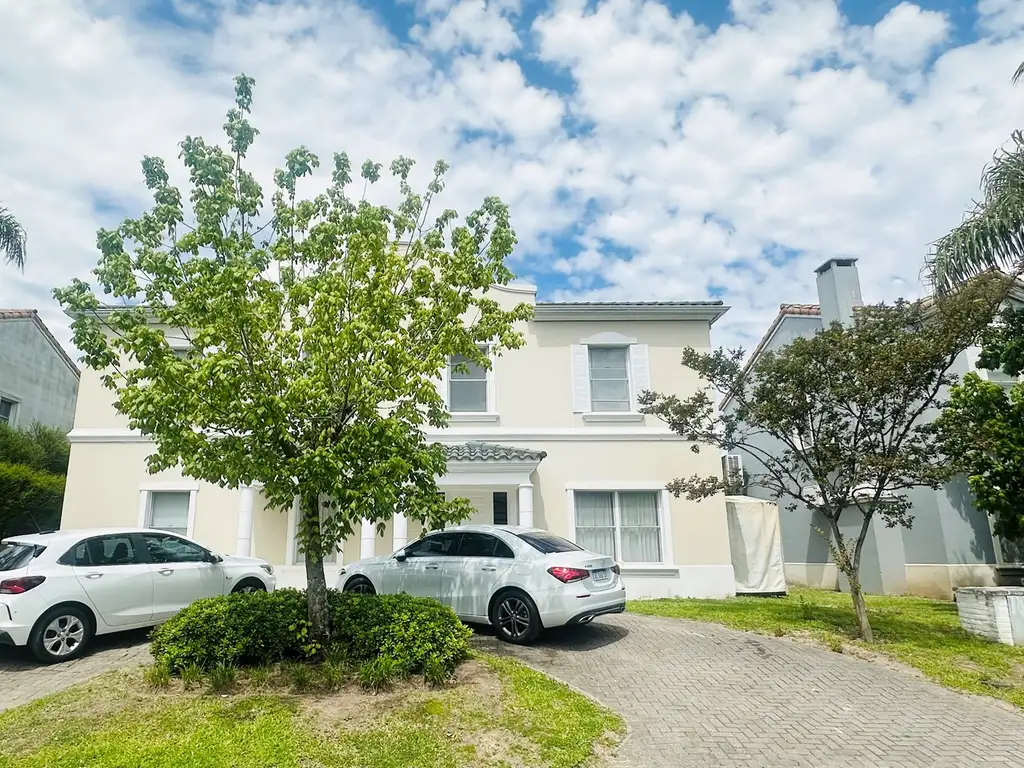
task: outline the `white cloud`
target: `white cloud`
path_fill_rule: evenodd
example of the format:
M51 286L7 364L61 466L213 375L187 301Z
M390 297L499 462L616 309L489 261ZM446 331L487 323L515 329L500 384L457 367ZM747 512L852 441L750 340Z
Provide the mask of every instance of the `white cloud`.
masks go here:
M38 0L34 3L0 3L0 98L7 111L0 125L0 196L29 230L29 262L24 275L0 267L0 306L37 306L59 337L66 339L66 322L48 296L50 288L87 273L95 261L95 230L147 205L138 162L145 153L175 158L177 141L189 133L219 139L234 75L243 70L257 78L253 123L262 131L250 162L265 181L289 148L305 143L325 159L344 148L358 164L367 156L386 163L400 153L419 159L415 180L422 184L438 156L453 164L443 204L466 213L490 193L508 201L520 239L516 269L540 283L548 298L700 299L720 290L733 309L716 328L718 342L753 344L782 301L814 301L813 268L832 255L858 256L865 297L874 301L921 292L920 268L929 243L956 223L976 191L981 170L996 147L1024 122L1024 89L1012 90L1008 78L1024 55L1024 4L1015 0L980 0L979 40L953 47L946 15L900 2L872 27L851 26L833 0L732 0L733 21L711 30L653 0L556 0L533 19L536 4L505 0L412 0L417 24L406 41L384 28L380 7L370 11L351 0L173 2L188 28L142 21L129 0ZM517 60L524 57L557 73L530 83ZM573 90L558 94L545 83L567 80ZM554 248L570 237L576 248Z

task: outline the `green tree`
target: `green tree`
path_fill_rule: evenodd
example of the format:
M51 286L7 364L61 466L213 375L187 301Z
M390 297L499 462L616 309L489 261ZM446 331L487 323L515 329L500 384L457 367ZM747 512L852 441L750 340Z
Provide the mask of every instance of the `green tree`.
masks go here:
M20 269L24 269L27 245L27 236L22 226L9 211L6 207L0 205L0 253L6 263L12 263Z
M978 280L939 300L861 307L848 328L835 323L809 338L800 338L780 349L764 353L745 371L742 350L704 352L691 348L684 351L682 363L698 373L707 386L686 399L646 391L641 397L644 412L658 415L674 431L692 443L695 453L708 447L732 453L741 451L756 461L747 463L749 485L765 489L792 511L801 505L819 511L829 525L825 532L836 566L848 579L862 638L874 640L859 578L862 553L872 520L878 519L887 526L911 526L912 516L907 491L917 487L938 488L952 477L950 465L922 414L942 403L942 392L955 379L949 370L960 353L977 339L1005 291L1002 279ZM668 489L696 501L728 490L722 476L676 478ZM733 405L720 415L712 399L715 392L730 394ZM847 536L839 523L854 519L857 536Z
M983 379L973 372L966 375L961 383L951 387L948 405L936 423L946 453L955 458L956 469L966 474L977 507L993 517L995 534L1007 543L1024 539L1024 384L1006 386ZM1003 310L1000 322L985 332L978 367L1019 377L1024 371L1024 309L1011 307Z
M351 168L345 153L336 154L328 191L302 200L297 186L319 166L319 159L305 147L291 151L276 176L271 219L258 225L264 193L244 163L257 131L248 123L254 80L243 75L236 78L236 105L227 115L228 152L190 136L179 145L190 179L194 223L187 223L181 192L170 184L163 160L147 156L141 165L156 204L148 213L97 235L101 255L95 273L100 288L123 304L104 307L86 282L76 281L54 294L74 316L73 337L87 365L104 371L103 383L115 393L115 407L156 444L147 466L152 473L179 465L186 475L228 487L260 482L269 504L283 510L300 500L299 542L305 556L311 637L322 643L328 638L324 558L365 518L381 526L398 511L432 528L465 518L471 510L467 499L446 500L435 481L447 468L442 447L425 439L423 427L446 425L448 416L434 382L452 354L459 354L484 367L490 365L483 343L494 352L523 345L515 325L531 315L528 304L504 311L487 291L514 278L504 263L516 242L505 204L490 197L459 226L455 211L446 210L428 224L432 199L442 191L446 164L438 161L425 195L415 194L407 181L413 162L401 157L391 165L403 198L395 210L350 198ZM381 165L367 161L361 168L363 193L381 177ZM176 350L174 338L184 340L187 350Z
M56 529L59 525L69 453L68 437L60 430L35 423L26 428L16 428L6 424L0 424L0 536Z
M984 171L981 185L982 197L966 215L961 224L936 242L926 267L932 281L941 292L989 269L1003 269L1019 275L1024 269L1024 133L1018 130L1012 133L1008 147L1000 148ZM1011 77L1014 85L1024 79L1024 62Z

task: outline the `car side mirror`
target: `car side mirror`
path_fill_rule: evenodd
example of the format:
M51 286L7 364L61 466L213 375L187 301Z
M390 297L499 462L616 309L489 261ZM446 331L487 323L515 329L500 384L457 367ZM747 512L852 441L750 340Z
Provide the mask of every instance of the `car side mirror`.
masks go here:
M399 552L395 554L394 559L398 562L405 562L407 559L407 555L403 552Z
M223 562L223 558L219 555L215 553L209 552L206 561L215 564Z

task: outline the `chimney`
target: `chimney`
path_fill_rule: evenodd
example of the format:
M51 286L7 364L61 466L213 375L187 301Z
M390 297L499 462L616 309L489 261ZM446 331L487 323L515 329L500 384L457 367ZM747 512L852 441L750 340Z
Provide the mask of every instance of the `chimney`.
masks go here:
M856 266L857 258L834 258L825 262L815 270L817 277L817 287L822 323L826 327L836 320L844 325L851 325L853 320L853 308L863 305L858 272Z

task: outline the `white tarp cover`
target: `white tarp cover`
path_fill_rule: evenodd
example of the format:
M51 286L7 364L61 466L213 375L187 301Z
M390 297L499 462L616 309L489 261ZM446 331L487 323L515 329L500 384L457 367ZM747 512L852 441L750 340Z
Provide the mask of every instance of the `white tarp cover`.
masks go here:
M775 594L786 593L787 589L784 574L784 567L778 509L775 503L747 496L726 496L726 504L731 554L738 594Z

